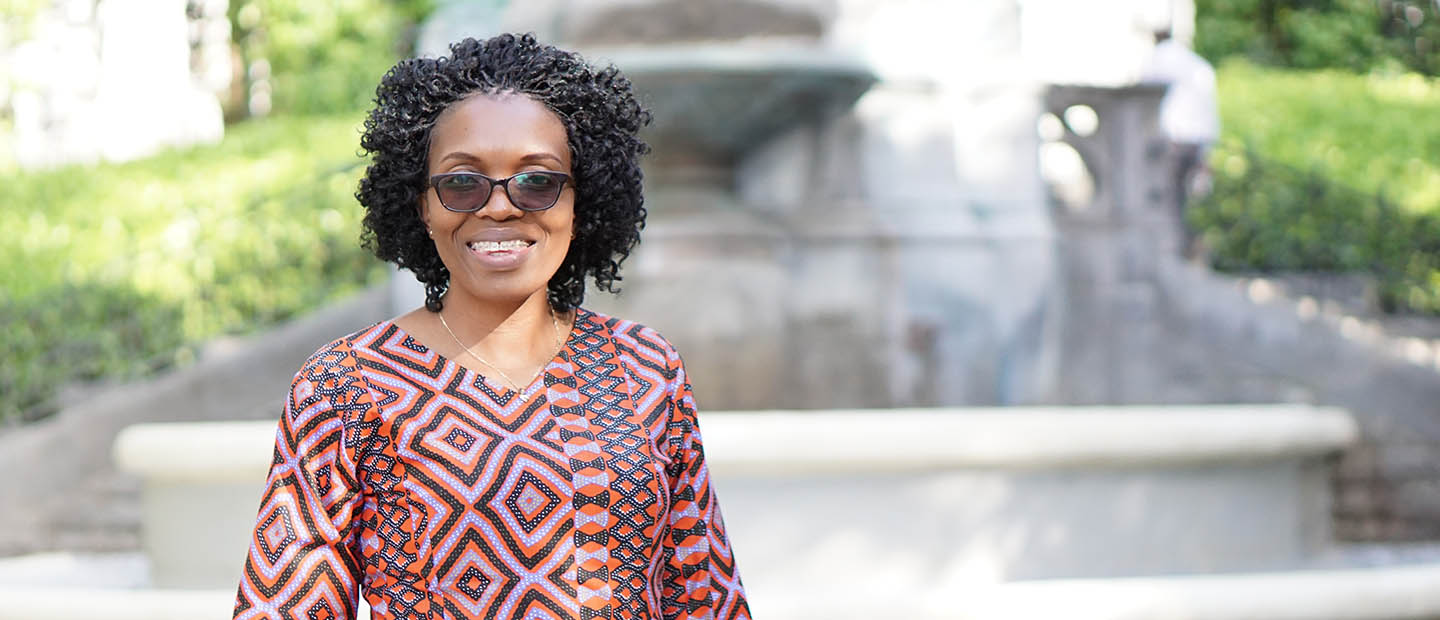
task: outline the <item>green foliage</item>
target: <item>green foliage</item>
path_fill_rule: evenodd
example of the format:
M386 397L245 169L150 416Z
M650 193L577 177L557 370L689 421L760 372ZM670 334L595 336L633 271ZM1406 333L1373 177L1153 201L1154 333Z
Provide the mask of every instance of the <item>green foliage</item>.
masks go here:
M1382 194L1362 194L1335 182L1318 170L1301 170L1267 160L1253 150L1226 153L1212 193L1189 209L1189 223L1201 232L1217 269L1234 271L1369 272L1377 277L1382 307L1389 311L1440 314L1440 214L1410 212L1399 208Z
M1440 7L1430 0L1197 0L1195 49L1215 64L1228 57L1241 56L1262 64L1294 68L1313 69L1335 68L1359 72L1404 69L1434 76L1440 69Z
M1265 69L1234 60L1222 66L1218 74L1224 136L1210 160L1215 170L1214 192L1190 208L1190 223L1200 231L1218 269L1246 271L1367 271L1378 277L1383 307L1393 311L1440 314L1440 116L1432 112L1440 102L1440 84L1414 75L1393 77L1360 76L1334 71L1302 72Z
M373 97L375 86L384 72L400 58L410 55L415 25L432 9L432 0L238 0L231 3L232 40L236 42L248 68L247 85L260 80L271 97L272 110L283 113L320 114L364 109ZM268 70L254 71L268 65Z
M182 322L179 308L118 285L65 283L23 301L0 296L0 354L6 362L0 366L0 421L20 416L24 419L39 417L53 409L54 391L65 383L134 377L169 366L184 344L176 327Z
M1409 211L1440 210L1440 80L1424 78L1414 74L1394 76L1361 76L1339 71L1288 71L1258 67L1237 59L1220 65L1217 75L1224 140L1217 161L1247 141L1264 157L1300 169L1318 168L1333 181L1371 195L1383 189Z
M0 172L9 207L0 211L0 229L10 231L13 241L0 247L0 419L41 415L53 407L54 390L71 381L130 377L190 359L198 342L222 334L240 333L285 319L378 279L385 269L357 245L361 212L352 195L362 167L355 149L359 115L257 119L232 126L223 142L119 165L73 166L45 172Z

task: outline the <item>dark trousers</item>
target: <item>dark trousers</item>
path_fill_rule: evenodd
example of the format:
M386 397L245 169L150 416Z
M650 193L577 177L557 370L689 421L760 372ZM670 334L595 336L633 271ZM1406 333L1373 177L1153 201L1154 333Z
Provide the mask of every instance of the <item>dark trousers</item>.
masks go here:
M1193 188L1203 175L1208 174L1208 165L1206 160L1209 150L1209 144L1185 142L1176 142L1171 144L1172 156L1175 162L1173 184L1173 188L1181 238L1181 253L1187 257L1192 257L1196 249L1196 233L1188 223L1186 215Z

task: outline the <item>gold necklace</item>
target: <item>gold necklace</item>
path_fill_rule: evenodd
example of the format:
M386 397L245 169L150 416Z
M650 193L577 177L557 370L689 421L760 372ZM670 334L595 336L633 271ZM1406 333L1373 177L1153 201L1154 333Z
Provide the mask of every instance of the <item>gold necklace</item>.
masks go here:
M521 392L522 388L497 366L484 358L463 343L449 326L442 313L436 312L437 316L445 329L456 343L465 352L500 375L510 386L511 390L517 393ZM556 340L556 347L562 347L564 342L561 338L558 318L552 308L550 313L552 318L552 327ZM526 385L534 381L544 370L545 366L544 365L527 381Z

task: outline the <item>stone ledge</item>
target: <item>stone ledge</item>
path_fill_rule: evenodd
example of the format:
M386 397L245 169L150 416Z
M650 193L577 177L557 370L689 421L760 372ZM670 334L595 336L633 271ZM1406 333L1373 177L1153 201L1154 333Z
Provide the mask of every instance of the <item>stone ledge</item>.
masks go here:
M1342 449L1357 438L1357 424L1342 410L1290 405L1232 405L1226 406L950 408L946 409L834 410L825 412L823 427L814 412L793 411L701 414L709 460L728 470L774 471L778 468L868 471L925 470L960 468L1048 468L1078 466L1132 467L1227 462L1300 456L1318 456Z
M0 620L89 620L97 618L112 620L219 620L231 617L236 593L228 590L142 590L63 588L22 588L0 587L0 599L6 602L0 606Z
M1210 620L1233 619L1264 620L1391 620L1405 618L1432 618L1440 615L1440 562L1365 568L1264 573L1015 582L969 589L963 597L938 598L929 605L936 610L946 609L945 617L1018 620L1064 618L1071 620ZM954 600L964 600L962 613L955 615Z
M273 421L229 421L135 425L125 429L116 438L114 452L116 465L122 471L142 476L148 481L161 480L172 482L255 482L265 479L270 463L270 455L276 439L277 423Z
M1340 450L1357 439L1356 423L1343 410L1294 405L1232 405L1228 406L1051 408L1047 407L718 412L701 414L708 461L729 473L747 472L936 470L954 468L1038 468L1076 466L1128 467L1226 462L1320 455ZM275 422L208 422L136 425L118 436L113 454L121 470L148 478L175 481L243 481L264 478L275 436Z

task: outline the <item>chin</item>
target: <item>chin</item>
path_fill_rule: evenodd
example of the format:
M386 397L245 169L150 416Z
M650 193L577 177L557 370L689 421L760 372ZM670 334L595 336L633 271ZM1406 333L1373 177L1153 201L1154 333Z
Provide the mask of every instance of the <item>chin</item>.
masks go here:
M516 303L525 301L537 295L544 297L548 294L548 278L537 282L533 277L506 277L522 275L513 272L509 274L491 274L471 276L470 281L465 283L452 281L451 289L477 302Z

